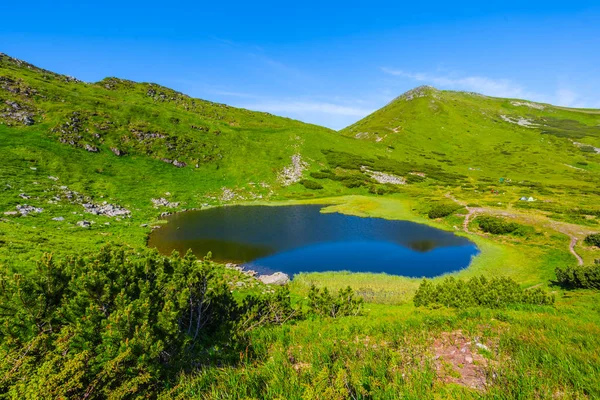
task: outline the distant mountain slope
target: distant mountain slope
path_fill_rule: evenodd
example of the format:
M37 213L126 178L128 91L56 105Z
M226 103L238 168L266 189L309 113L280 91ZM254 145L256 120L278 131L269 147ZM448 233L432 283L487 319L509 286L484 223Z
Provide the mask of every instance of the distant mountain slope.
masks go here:
M388 146L395 157L407 160L426 160L430 163L441 165L449 170L466 174L476 180L508 178L521 181L525 180L572 185L576 181L590 187L597 186L600 169L600 111L571 109L521 100L494 98L473 93L443 91L424 86L409 91L379 110L341 131L343 135Z
M297 134L333 135L333 131L327 129L272 115L235 108L194 98L155 84L133 82L115 78L107 78L99 82L90 84L44 70L4 55L0 55L0 122L10 126L32 126L67 145L92 152L112 151L116 156L142 155L171 164L177 167L228 164L223 159L234 153L243 153L252 158L291 157L290 151L284 151L286 144L297 145ZM279 142L275 149L269 145L274 141Z

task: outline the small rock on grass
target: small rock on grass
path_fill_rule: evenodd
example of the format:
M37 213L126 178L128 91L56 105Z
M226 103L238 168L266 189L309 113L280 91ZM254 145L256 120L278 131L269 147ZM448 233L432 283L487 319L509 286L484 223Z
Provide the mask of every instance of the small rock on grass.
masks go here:
M287 284L290 280L288 275L284 273L280 272L277 272L271 275L261 275L258 279L265 284L278 285L283 285Z

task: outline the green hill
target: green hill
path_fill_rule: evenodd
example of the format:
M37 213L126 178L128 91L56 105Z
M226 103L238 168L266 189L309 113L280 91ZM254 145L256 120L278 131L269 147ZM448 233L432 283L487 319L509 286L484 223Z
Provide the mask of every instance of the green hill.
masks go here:
M513 183L520 182L529 183L539 192L542 187L548 192L568 190L593 191L596 196L600 181L600 111L569 109L521 100L494 98L473 93L442 91L429 87L420 87L406 93L379 110L341 131L346 136L387 145L395 158L414 163L424 160L429 164L437 165L444 169L468 176L470 182L497 182L500 178L511 179Z

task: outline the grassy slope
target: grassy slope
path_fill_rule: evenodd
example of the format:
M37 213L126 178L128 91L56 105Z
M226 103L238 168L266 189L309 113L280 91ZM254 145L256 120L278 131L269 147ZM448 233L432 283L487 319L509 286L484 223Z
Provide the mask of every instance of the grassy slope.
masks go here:
M318 202L333 205L324 210L387 218L408 219L455 231L463 222L459 215L432 222L425 217L428 208L449 193L466 202L513 213L519 221L535 226L537 233L523 238L469 235L483 250L470 267L456 275L466 277L481 273L512 276L524 285L548 285L556 266L574 262L567 250L569 238L553 229L547 217L568 223L576 231L598 230L600 156L576 147L568 138L600 148L599 117L594 111L545 106L544 110L511 104L511 100L487 98L464 93L429 91L411 101L402 98L338 134L327 129L261 113L256 113L190 98L158 86L110 79L94 84L69 81L65 78L0 56L0 77L9 77L21 92L0 89L0 105L12 100L30 109L36 124L28 127L0 115L0 211L10 211L25 203L45 208L43 213L26 217L0 216L0 263L18 270L27 269L45 250L58 253L83 252L113 240L143 247L146 236L162 210L153 208L149 199L163 197L182 203L178 209L252 201ZM491 397L596 396L600 377L598 295L590 292L565 293L559 290L556 308L497 311L416 310L409 301L419 281L386 275L329 273L299 275L292 284L294 297L301 302L310 282L337 288L350 284L369 301L366 316L333 321L313 320L254 332L254 354L235 368L210 369L195 377L184 377L175 391L183 397L193 394L205 396L312 398L344 396L345 380L378 398L413 397L479 396L478 392L440 382L432 368L431 344L443 332L462 330L470 337L482 336L497 344L492 354L494 372L500 375L486 392ZM414 172L427 171L427 179L395 189L371 182L349 189L338 177L360 175L361 161L380 159L416 166ZM325 188L314 192L298 184L283 187L276 177L295 154L301 154L310 172L331 168L335 179L317 179ZM83 207L64 199L52 204L52 197L61 194L61 184L98 202L107 201L131 209L132 217L120 220L83 213ZM502 120L501 115L524 118L550 127L527 128ZM358 164L335 168L343 152L359 156ZM599 256L597 251L579 246L578 250L588 262ZM366 196L373 185L393 192L382 197ZM75 133L66 126L75 111L82 122ZM529 194L545 201L523 204L516 199ZM96 222L90 230L79 228L74 224L84 219ZM176 159L189 165L180 169L159 159ZM235 199L223 200L223 187L235 192ZM110 152L112 146L128 152L121 158ZM100 148L97 154L84 150L86 144ZM511 182L499 183L499 177L511 178ZM328 157L321 151L335 149ZM21 200L20 192L32 197ZM61 215L66 221L51 221ZM160 134L158 139L143 135Z
M44 208L44 212L24 217L5 216L0 221L0 258L11 267L20 268L33 262L43 251L81 251L109 240L125 240L135 245L142 245L151 228L139 225L153 223L161 212L174 210L152 208L151 198L168 197L169 201L180 203L179 210L223 203L224 188L233 191L236 200L277 197L286 190L277 178L284 167L291 166L291 157L297 153L313 168L319 169L325 158L320 149L330 147L351 148L355 141L341 137L331 130L263 113L252 112L191 98L158 86L110 79L94 84L71 81L67 78L0 56L0 138L0 212L14 211L17 205L27 204ZM61 188L63 184L98 203L105 201L127 208L132 212L131 218L122 220L83 214L83 207L65 199ZM32 113L35 124L27 126L4 115L11 107L6 102L15 102ZM90 230L77 229L75 223L84 219L96 222ZM163 162L163 158L187 162L187 166L182 168ZM110 148L128 152L125 156L115 156ZM299 184L290 193L307 192ZM85 151L85 145L97 147L99 152ZM55 195L63 196L56 204L50 203ZM65 222L55 222L50 219L63 216ZM22 192L31 198L26 200L19 197ZM79 122L73 122L74 111ZM60 178L56 182L50 176Z
M515 100L494 98L462 92L440 91L430 88L419 88L412 92L423 96L411 98L410 94L402 96L381 109L343 130L344 135L370 141L380 140L380 144L392 147L391 156L415 163L424 159L445 169L469 177L453 189L458 196L470 201L478 201L490 205L513 203L521 196L531 196L551 202L559 202L562 207L583 208L597 206L600 183L600 154L590 152L590 148L575 146L572 141L600 148L600 115L584 110L568 109ZM537 125L528 127L505 121L502 116L516 122L521 118ZM486 196L492 189L498 189L499 195ZM500 184L500 178L510 179L512 181ZM534 206L553 208L540 202ZM533 104L542 110L523 104Z

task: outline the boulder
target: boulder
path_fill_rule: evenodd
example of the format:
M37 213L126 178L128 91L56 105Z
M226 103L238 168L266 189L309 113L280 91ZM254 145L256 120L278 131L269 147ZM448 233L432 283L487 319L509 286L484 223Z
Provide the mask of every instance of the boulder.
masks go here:
M85 221L79 221L77 222L77 226L84 228L90 228L91 226L91 222L87 221L83 220Z
M288 275L284 273L280 272L277 272L271 275L261 275L258 279L265 284L275 285L279 285L281 286L287 284L290 280Z

